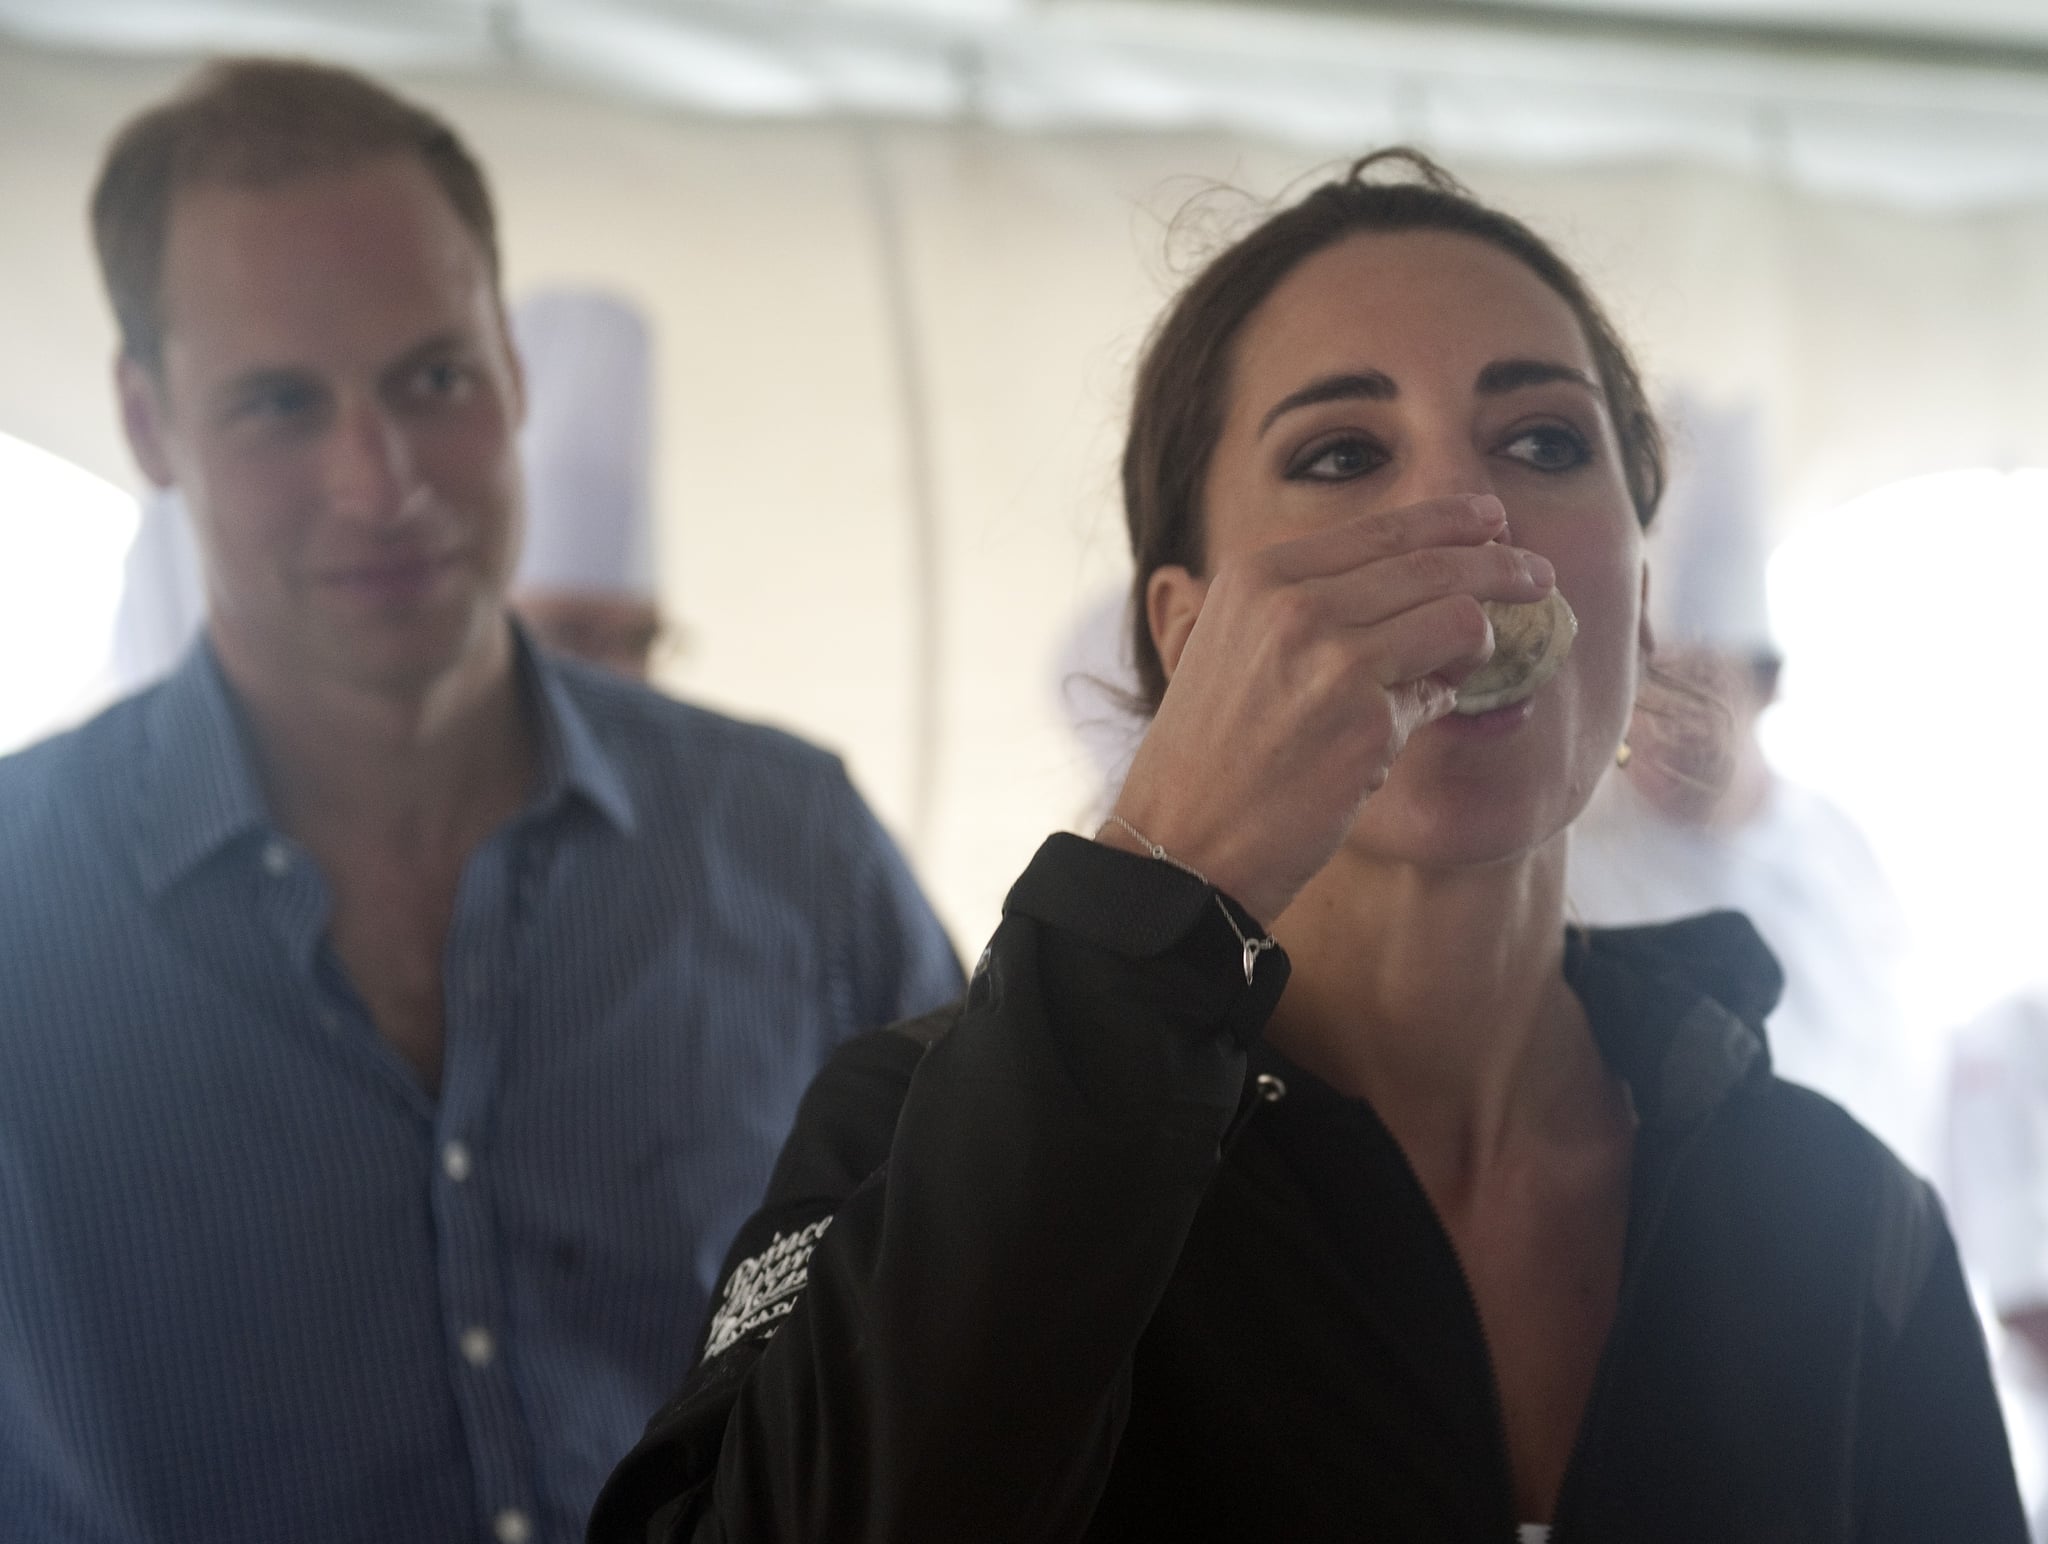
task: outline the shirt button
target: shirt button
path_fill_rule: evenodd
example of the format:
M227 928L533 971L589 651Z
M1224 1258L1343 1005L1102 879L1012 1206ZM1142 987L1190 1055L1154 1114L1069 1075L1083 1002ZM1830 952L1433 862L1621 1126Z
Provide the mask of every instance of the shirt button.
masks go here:
M472 1171L472 1158L469 1149L461 1141L449 1141L442 1150L442 1165L444 1173L449 1180L458 1183L465 1181Z
M283 840L273 838L264 845L261 855L261 862L266 873L273 877L283 877L289 870L292 863L291 849Z
M493 1519L493 1533L500 1544L527 1544L532 1535L531 1523L524 1512L515 1508L507 1508L498 1512Z
M473 1326L462 1333L459 1343L462 1355L472 1367L480 1369L488 1367L495 1358L495 1341L490 1331L480 1326Z

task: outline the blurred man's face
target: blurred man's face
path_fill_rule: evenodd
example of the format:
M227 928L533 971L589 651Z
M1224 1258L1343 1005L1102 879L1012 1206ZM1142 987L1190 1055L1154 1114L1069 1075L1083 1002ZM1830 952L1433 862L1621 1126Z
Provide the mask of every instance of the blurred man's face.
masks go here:
M654 651L663 631L658 609L652 601L590 592L537 590L520 592L513 600L513 608L541 644L557 652L581 659L643 682L649 678Z
M173 208L163 274L164 355L157 378L124 359L120 378L129 434L147 473L184 490L205 557L213 631L227 658L382 690L424 685L502 640L504 593L519 536L518 379L485 255L423 165L404 155L265 189L202 185L179 193Z

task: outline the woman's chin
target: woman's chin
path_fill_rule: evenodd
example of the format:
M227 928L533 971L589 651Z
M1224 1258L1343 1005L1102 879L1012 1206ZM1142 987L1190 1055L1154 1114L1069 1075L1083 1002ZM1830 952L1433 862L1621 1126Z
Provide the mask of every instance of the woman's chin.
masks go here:
M1476 869L1518 862L1552 841L1568 823L1571 812L1547 807L1555 802L1551 788L1483 789L1457 787L1410 791L1391 782L1366 802L1347 839L1345 849L1368 861L1450 871Z

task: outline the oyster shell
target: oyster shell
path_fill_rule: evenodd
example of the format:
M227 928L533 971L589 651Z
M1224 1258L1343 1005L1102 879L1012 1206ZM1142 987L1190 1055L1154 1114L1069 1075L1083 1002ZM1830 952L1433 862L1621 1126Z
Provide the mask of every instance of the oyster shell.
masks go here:
M1482 602L1494 630L1495 646L1489 662L1458 685L1453 711L1467 717L1517 703L1530 696L1554 675L1569 653L1578 627L1576 616L1555 588L1542 601L1526 604Z

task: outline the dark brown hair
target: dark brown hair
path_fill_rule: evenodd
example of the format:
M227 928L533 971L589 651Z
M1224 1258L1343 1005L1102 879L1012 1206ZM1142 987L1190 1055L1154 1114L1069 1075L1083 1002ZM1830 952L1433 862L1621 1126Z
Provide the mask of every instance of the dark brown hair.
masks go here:
M495 215L483 172L448 123L358 74L318 63L242 57L208 64L173 97L130 121L113 140L91 198L91 224L99 261L126 353L154 372L162 355L161 274L173 203L180 189L207 183L262 188L392 155L411 154L420 159L482 248L494 286L499 272Z
M1299 263L1354 234L1431 230L1461 234L1489 243L1521 261L1568 304L1584 331L1616 429L1626 484L1640 522L1648 527L1664 489L1664 456L1661 432L1627 348L1580 277L1549 245L1521 222L1483 204L1430 157L1399 146L1361 157L1340 180L1328 181L1267 219L1212 259L1180 294L1155 329L1139 365L1122 469L1125 512L1135 565L1131 639L1142 701L1155 708L1166 687L1163 667L1151 637L1144 593L1152 572L1168 564L1203 569L1203 486L1228 403L1236 339L1250 316ZM1377 180L1371 175L1391 169L1407 174L1403 181Z

